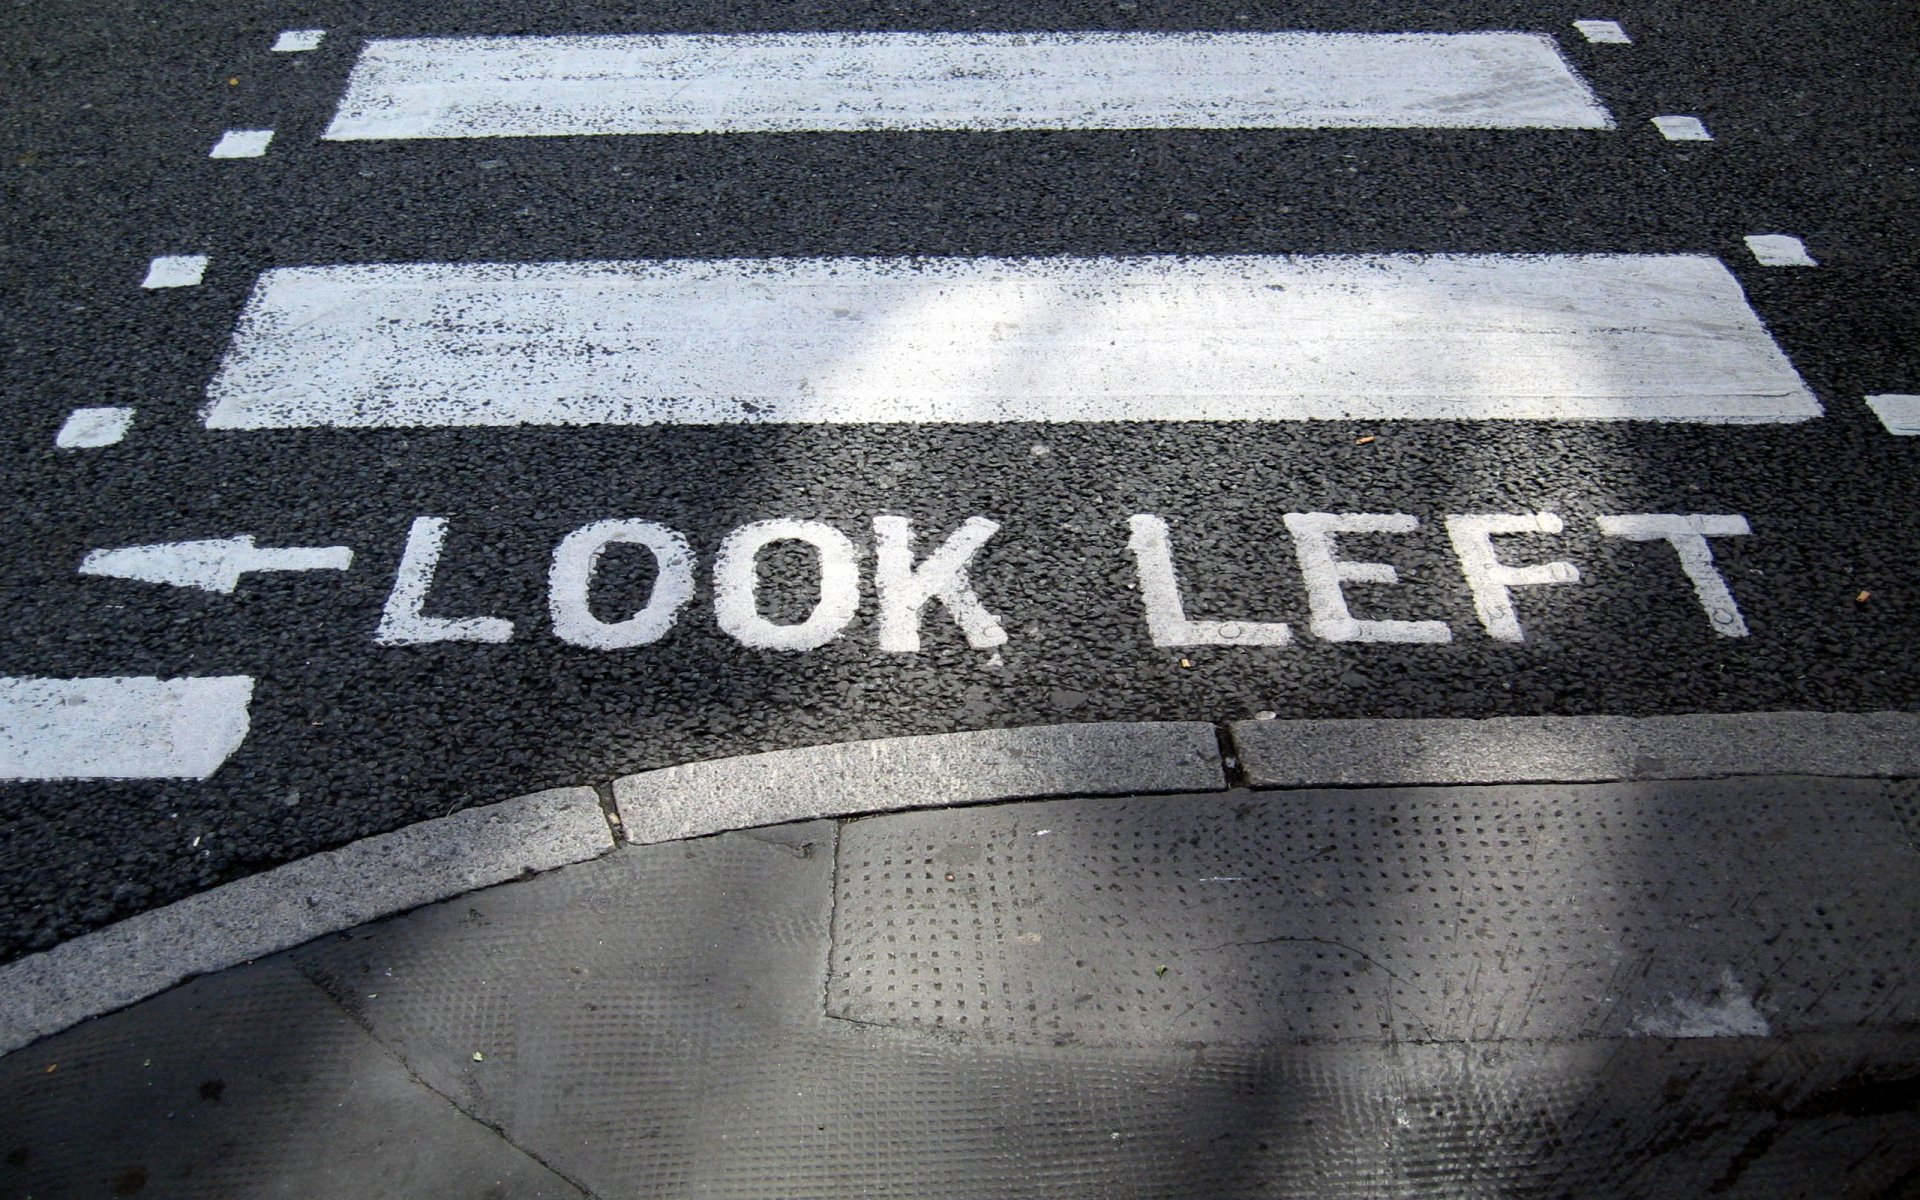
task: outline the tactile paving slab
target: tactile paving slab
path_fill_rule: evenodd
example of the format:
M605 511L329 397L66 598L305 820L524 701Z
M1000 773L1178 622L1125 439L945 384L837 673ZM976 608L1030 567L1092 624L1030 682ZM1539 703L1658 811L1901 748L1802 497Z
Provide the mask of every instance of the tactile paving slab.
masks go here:
M1920 947L1920 862L1875 781L1768 779L1680 783L1299 792L1073 801L932 812L850 823L840 844L829 1009L858 1022L961 1033L987 1042L1128 1047L1345 1040L1430 1042L1649 1036L1752 1036L1908 1025L1920 1018L1920 990L1910 972Z
M1265 1002L1275 1035L1242 1044L1157 1034L1126 1045L1008 1038L956 1024L891 1027L829 1016L826 1006L836 867L844 936L860 850L851 842L836 855L836 827L816 823L617 851L602 859L436 906L298 951L299 965L425 1079L541 1161L598 1196L836 1197L1358 1197L1401 1196L1760 1197L1893 1195L1919 1172L1920 1033L1889 1031L1762 1037L1411 1042L1395 1033L1299 1045L1283 1033L1301 998L1276 989ZM1149 863L1153 814L1192 849L1191 800L1140 801L1139 849L1105 850L1098 896L1108 897L1115 868L1133 872L1117 895L1134 902L1179 885ZM901 816L862 822L846 835L868 850L888 839L927 845L924 820ZM962 907L950 892L897 896L898 912L945 930ZM1136 801L1018 805L1057 837L1080 810ZM1069 898L1061 890L1028 898L1043 907Z

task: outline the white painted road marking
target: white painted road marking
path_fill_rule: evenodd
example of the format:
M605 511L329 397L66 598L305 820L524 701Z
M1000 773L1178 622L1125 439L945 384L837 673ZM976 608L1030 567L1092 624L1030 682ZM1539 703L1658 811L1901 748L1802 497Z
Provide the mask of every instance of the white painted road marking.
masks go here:
M241 744L248 730L253 679L242 675L196 678L114 677L74 679L0 678L0 780L209 778Z
M263 157L274 135L274 130L227 130L210 151L209 157L219 159L252 158Z
M271 571L350 570L353 556L351 549L343 546L257 549L253 535L234 537L95 550L86 555L79 568L79 574L149 582L230 594L244 573Z
M1818 265L1799 238L1780 234L1748 235L1743 239L1761 266L1797 266L1810 267Z
M103 447L119 443L128 431L135 416L135 409L128 407L86 407L73 410L56 435L55 445L63 449Z
M1575 20L1573 25L1589 43L1604 44L1631 44L1631 39L1619 23L1611 20Z
M1570 584L1579 582L1580 573L1572 562L1556 561L1516 568L1501 561L1493 544L1492 537L1522 534L1557 535L1563 531L1563 520L1553 513L1513 514L1448 515L1444 523L1474 599L1475 610L1490 636L1501 641L1520 642L1525 639L1510 593L1514 587Z
M722 631L752 649L814 650L844 636L861 607L861 551L848 534L825 522L783 517L738 525L721 540L712 575L714 622ZM547 608L557 640L586 649L619 651L650 645L666 637L695 598L699 558L684 534L652 521L617 517L580 526L559 540L548 576ZM974 591L970 567L1001 524L985 516L969 516L916 564L916 531L907 517L883 514L872 517L877 650L887 653L917 653L927 606L938 599L971 648L990 651L1008 641L1007 631ZM1454 632L1444 621L1367 620L1353 617L1343 588L1349 584L1391 585L1402 582L1391 564L1340 558L1337 534L1417 534L1421 521L1406 513L1281 513L1306 589L1313 636L1329 642L1448 643ZM1290 625L1274 620L1188 618L1167 521L1147 512L1129 517L1127 541L1152 643L1161 647L1211 646L1284 647L1293 641ZM1446 533L1478 613L1495 640L1522 641L1510 588L1579 582L1579 569L1566 561L1514 567L1499 559L1492 539L1513 534L1559 535L1564 522L1552 513L1447 515ZM374 640L382 645L456 641L507 642L515 635L513 621L499 617L450 619L421 616L445 538L444 518L417 518ZM1668 542L1719 634L1744 637L1745 627L1705 539L1747 534L1746 518L1736 514L1621 514L1596 517L1604 534L1625 539ZM591 595L599 562L609 545L643 546L654 558L654 583L643 605L626 619L609 621L595 611ZM783 541L810 547L811 578L770 581L760 574L760 551ZM759 611L764 587L794 588L813 603L805 621L775 624ZM1094 539L1072 549L1079 558L1102 557L1111 550Z
M151 260L148 273L140 286L150 289L193 286L200 284L209 263L209 256L201 255L159 256Z
M913 562L914 532L909 518L884 514L873 518L875 537L875 582L879 603L879 648L890 653L911 653L920 650L921 613L929 602L938 599L957 622L971 649L991 649L1007 642L1006 631L973 592L969 574L970 563L1000 526L985 517L970 517L918 565Z
M511 640L514 626L510 620L495 617L445 618L424 616L425 600L444 545L447 523L444 517L419 517L412 523L395 581L373 638L377 645L405 645L452 641L503 643Z
M1199 420L1559 419L1777 423L1817 417L1821 408L1754 314L1728 268L1706 256L1404 256L990 259L798 259L531 264L404 264L273 269L258 280L210 390L205 422L212 429L642 424Z
M1187 617L1173 556L1170 532L1164 519L1154 514L1131 515L1129 547L1135 558L1138 585L1145 610L1149 635L1155 647L1181 647L1211 645L1242 646L1287 646L1292 640L1290 627L1282 622L1238 620L1192 620Z
M649 644L666 635L694 593L694 555L683 534L652 522L616 519L598 522L573 531L556 547L549 577L549 610L556 637L570 644L597 649L625 649ZM588 597L592 579L603 552L612 544L638 544L650 550L655 562L655 580L646 606L620 622L605 622L593 613Z
M1701 120L1696 117L1685 115L1664 115L1651 118L1652 122L1666 139L1672 141L1709 141L1714 140Z
M1865 402L1880 420L1888 432L1900 436L1920 436L1920 395L1900 394L1879 394L1865 397Z
M1635 514L1595 518L1605 536L1641 541L1666 540L1678 554L1679 560L1717 634L1730 637L1748 637L1748 629L1725 581L1716 568L1708 537L1746 536L1752 531L1745 517L1737 515L1679 514Z
M1342 586L1347 583L1394 584L1399 581L1397 570L1389 564L1339 559L1335 536L1340 533L1412 533L1419 527L1418 519L1408 514L1376 514L1288 513L1282 518L1292 536L1310 602L1312 631L1317 637L1333 642L1450 643L1452 630L1442 621L1362 620L1352 616Z
M287 30L280 33L270 49L275 52L303 52L317 49L325 35L325 30Z
M333 140L620 134L946 130L1210 128L1613 128L1607 112L1544 35L1507 32L1438 34L1202 33L853 33L400 39L366 43L326 137Z
M779 519L749 523L732 530L721 543L713 573L713 601L718 627L743 644L756 649L811 650L840 637L859 610L859 551L845 534L822 522ZM548 578L548 610L556 637L567 644L601 650L623 650L652 644L668 634L695 593L696 556L682 533L654 522L611 518L574 529L556 546ZM918 652L924 609L938 599L973 649L990 649L1005 644L1008 634L973 591L968 568L1000 524L984 517L970 517L918 563L914 561L915 530L909 518L882 514L873 518L879 649L892 653ZM416 644L446 641L507 642L513 637L513 622L500 618L443 619L422 615L447 531L445 518L423 517L414 521L396 579L374 638L379 644ZM807 620L790 626L772 623L759 612L759 552L783 540L811 545L818 570L817 602ZM655 559L654 583L646 603L629 618L608 622L595 613L589 595L604 550L618 543L645 547Z
M749 648L795 651L813 650L835 639L853 619L859 604L859 573L856 548L844 533L822 522L778 519L750 523L732 530L722 542L713 575L715 617L721 629ZM817 558L819 600L805 621L789 625L775 624L760 613L758 605L758 554L764 548L786 540L811 546Z

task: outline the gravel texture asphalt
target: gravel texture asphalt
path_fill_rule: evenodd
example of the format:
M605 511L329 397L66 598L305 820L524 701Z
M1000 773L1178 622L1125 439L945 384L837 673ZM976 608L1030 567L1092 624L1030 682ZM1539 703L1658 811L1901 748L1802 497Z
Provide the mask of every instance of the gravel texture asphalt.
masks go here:
M1919 691L1919 440L1888 436L1860 398L1919 389L1915 12L1890 2L1688 8L1630 2L1595 13L1535 4L740 4L307 4L148 9L65 0L9 12L0 63L11 97L0 122L0 247L5 591L0 672L21 676L248 674L258 679L248 740L211 781L0 784L0 958L12 957L233 877L467 805L703 758L857 738L1062 721L1611 714L1912 708ZM1804 425L1741 427L1516 423L1039 425L208 432L196 416L249 287L267 267L336 263L824 255L1443 253L1705 252L1725 259L1827 413ZM1620 122L1617 132L1205 131L623 137L345 144L318 141L362 38L397 35L875 29L1503 30L1547 31ZM844 637L805 654L746 649L716 628L705 572L728 529L771 516L831 523L869 555L860 612ZM701 562L700 591L672 634L654 646L608 653L561 644L546 624L547 562L562 535L609 516L656 520L686 534ZM883 654L874 643L870 518L893 512L937 538L975 514L1000 522L972 577L1011 637L996 653L972 650L936 608L919 654ZM1281 514L1309 510L1413 513L1415 535L1346 538L1349 556L1392 558L1403 586L1353 589L1363 615L1449 621L1450 645L1336 645L1305 636L1306 599ZM93 548L244 533L267 545L349 545L352 571L250 576L229 596L78 576L74 567ZM1584 581L1524 594L1525 643L1496 643L1482 632L1440 522L1447 513L1557 511L1564 535L1507 539L1509 562L1574 561ZM1126 539L1133 513L1158 513L1171 525L1192 616L1292 621L1291 647L1156 649L1147 636ZM513 642L382 648L371 640L412 520L431 514L450 526L429 612L512 618ZM1668 547L1602 538L1593 516L1637 512L1743 513L1754 531L1714 547L1752 636L1715 637ZM138 408L128 439L104 450L57 451L53 432L83 404ZM776 550L762 557L764 611L794 621L811 606L810 559ZM594 593L605 616L631 611L648 591L647 559L613 552ZM1803 237L1818 269L1760 268L1741 238L1769 231ZM208 253L203 287L143 292L149 258ZM209 160L224 128L275 128L264 159ZM1665 142L1647 118L1697 113L1717 141ZM1593 15L1622 21L1633 46L1588 46L1569 23ZM268 53L283 28L326 28L314 53Z

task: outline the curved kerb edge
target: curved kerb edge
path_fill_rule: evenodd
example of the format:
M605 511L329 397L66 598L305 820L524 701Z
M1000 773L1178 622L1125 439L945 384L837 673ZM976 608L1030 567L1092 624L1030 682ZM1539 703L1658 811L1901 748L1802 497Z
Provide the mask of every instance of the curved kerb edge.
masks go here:
M0 1055L158 993L195 976L212 973L389 915L604 854L616 846L595 789L571 787L538 792L370 837L154 909L0 968ZM1218 790L1225 786L1214 725L1198 722L1063 725L886 739L731 758L616 779L624 827L651 830L646 840L693 836L813 817L1067 794L1093 795ZM654 777L682 778L686 772L700 789L681 788L671 816L651 822L635 804ZM687 797L709 794L722 799L698 805Z
M0 968L0 1055L191 979L396 913L608 853L616 844L594 788L574 787L539 792L371 837L149 911ZM1773 774L1867 777L1920 776L1920 713L1760 713L1681 717L1244 721L1228 726L1238 767L1251 786L1288 788L1671 779ZM618 778L612 785L625 841L653 843L806 819L1045 797L1221 791L1228 785L1216 726L1203 722L1119 722L1026 727L842 743L687 764Z

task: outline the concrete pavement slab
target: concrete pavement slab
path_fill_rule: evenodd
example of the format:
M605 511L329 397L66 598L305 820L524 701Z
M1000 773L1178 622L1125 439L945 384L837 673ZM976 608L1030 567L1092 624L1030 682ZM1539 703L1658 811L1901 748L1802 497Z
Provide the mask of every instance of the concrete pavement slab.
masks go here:
M136 1196L249 1200L366 1200L377 1197L496 1197L504 1200L578 1200L580 1191L425 1086L281 957L193 982L149 1002L0 1060L0 1193L21 1198Z
M262 1141L282 1179L319 1143L352 1160L329 1167L374 1199L450 1194L492 1169L500 1196L553 1194L549 1177L517 1167L523 1152L595 1196L1348 1197L1522 1194L1646 1197L1898 1196L1919 1174L1920 1041L1899 1005L1864 1009L1858 961L1835 959L1834 944L1894 950L1900 936L1862 919L1865 892L1911 889L1915 854L1891 829L1885 789L1819 782L1834 813L1809 854L1840 856L1830 905L1810 878L1770 878L1772 819L1819 814L1791 781L1743 802L1745 783L1339 794L1374 811L1272 795L1085 799L786 826L641 847L449 900L182 989L9 1056L0 1188L35 1174L35 1196L80 1194L105 1166L47 1150L71 1113L119 1122L101 1162L182 1196L278 1195L212 1171L183 1179L179 1162L250 1162L208 1117L182 1122L178 1091L204 1111L262 1094L223 1054L276 1055ZM1706 943L1734 944L1787 914L1800 920L1773 944L1788 959L1752 996L1770 1031L1695 1037L1578 1019L1583 953L1619 941L1621 994L1681 983L1660 957L1629 954L1634 946L1670 947L1683 970ZM403 1063L421 1094L500 1135L449 1162L414 1114L367 1095L324 1092L375 1041ZM1088 976L1095 1003L1152 1015L1118 1039L1085 1021L1014 1039L972 1002L981 981L1021 1015L1071 973ZM1015 873L982 880L956 834L998 815L1028 841L1071 847L1037 891ZM1712 887L1675 877L1659 896L1634 881L1712 857L1743 819L1759 846L1732 857L1760 894L1691 929ZM1294 884L1285 904L1208 905L1175 865L1232 847L1270 879ZM1377 999L1371 972L1431 990L1431 1030L1320 1021L1314 1010ZM831 967L865 955L877 987L947 1021L848 1020ZM169 1037L164 1108L125 1062L92 1049L130 1029ZM1403 840L1414 892L1366 898L1314 887L1382 870L1384 830ZM1231 940L1298 944L1343 941L1378 965L1336 967L1295 954L1213 954ZM990 960L1057 948L1045 939L1074 925L1084 960L1034 963L1024 980ZM1800 1021L1779 1005L1830 979L1829 1021ZM1164 982L1216 1011L1206 1030L1149 990ZM1166 961L1125 978L1104 971L1127 944ZM1016 951L964 932L976 912L993 912ZM1560 932L1531 942L1512 914L1528 907ZM894 873L894 903L875 909L868 873ZM383 1176L383 1155L399 1143L429 1147ZM316 1086L334 1107L301 1121ZM199 999L225 988L239 999L224 1011ZM1495 1008L1535 1020L1488 1021Z
M1357 1196L1532 1192L1600 1196L1878 1195L1912 1177L1920 1053L1898 960L1875 977L1870 954L1910 960L1915 855L1876 785L1780 782L1453 790L1328 796L1248 795L1069 800L803 825L619 850L594 862L438 906L297 952L297 962L426 1080L597 1195ZM1230 845L1270 882L1270 903L1207 904L1184 870ZM1053 872L979 874L996 848L963 836L997 820L1031 846L1062 838ZM1807 860L1848 862L1848 874L1779 873L1782 839L1805 836ZM1087 981L1065 1004L1092 1017L1036 1018L1064 980ZM865 1008L847 1005L845 963L868 963ZM1360 894L1383 869L1413 891ZM1769 1028L1740 1025L1743 996ZM994 936L968 933L984 913Z
M848 1019L1018 1044L1246 1046L1281 1041L1471 1042L1507 1039L1771 1036L1920 1022L1920 992L1907 969L1920 951L1920 855L1907 842L1882 786L1872 782L1768 779L1685 783L1297 792L1018 804L851 822L841 840L828 1011Z

